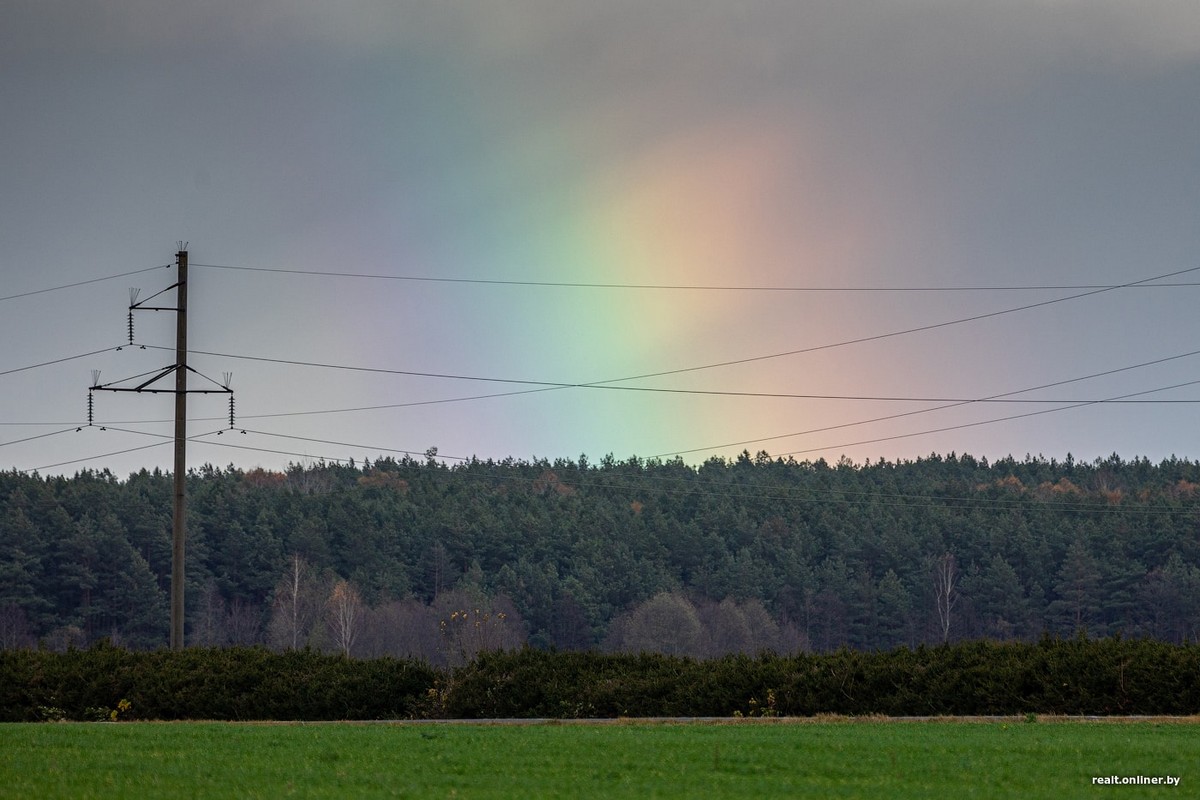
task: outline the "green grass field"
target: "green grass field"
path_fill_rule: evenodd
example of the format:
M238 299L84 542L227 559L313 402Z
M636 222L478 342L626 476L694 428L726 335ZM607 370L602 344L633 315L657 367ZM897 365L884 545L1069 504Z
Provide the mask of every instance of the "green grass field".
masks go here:
M888 797L1092 797L1098 794L1200 796L1200 727L1172 722L993 721L989 722L769 721L739 723L481 724L369 724L61 723L0 725L0 797L42 798L203 797L450 797L473 798L580 797ZM1179 776L1180 786L1096 786L1092 776Z

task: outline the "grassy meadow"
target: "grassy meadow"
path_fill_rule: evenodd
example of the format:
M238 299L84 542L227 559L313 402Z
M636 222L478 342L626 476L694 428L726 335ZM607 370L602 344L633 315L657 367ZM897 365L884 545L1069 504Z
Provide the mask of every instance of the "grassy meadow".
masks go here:
M758 797L1090 797L1107 790L1196 796L1200 791L1200 728L1176 721L1098 722L1014 719L979 721L869 721L837 719L680 723L645 722L496 724L440 723L53 723L0 725L0 797L44 798L377 797L527 798L532 797ZM1092 776L1177 776L1181 786L1093 786Z

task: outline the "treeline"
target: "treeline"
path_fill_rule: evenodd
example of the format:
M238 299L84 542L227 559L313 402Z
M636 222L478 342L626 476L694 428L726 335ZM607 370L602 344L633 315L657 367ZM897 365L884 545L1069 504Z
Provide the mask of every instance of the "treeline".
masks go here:
M709 658L725 653L867 650L978 639L1037 641L1043 634L1147 637L1172 642L1194 641L1200 631L1200 463L1111 458L1087 464L1035 458L988 461L953 454L897 463L801 462L747 454L691 467L680 460L472 461L450 466L429 458L291 467L285 472L206 467L189 474L187 642L201 646L265 644L279 649L318 648L363 657L416 657L436 666L464 663L483 650L529 645L536 649L640 651ZM122 480L107 472L83 471L70 478L0 473L0 647L63 649L105 639L131 649L153 649L167 642L171 476L145 470Z
M1200 646L1115 638L1097 640L1077 637L1068 640L1045 638L1036 643L980 641L877 652L842 650L827 654L731 655L704 661L659 654L562 653L529 649L487 652L455 668L434 668L422 661L398 659L350 659L309 649L274 652L261 647L200 648L138 652L104 645L60 654L44 650L0 651L0 722L75 720L280 720L809 716L819 714L914 716L959 715L1191 715L1200 710Z

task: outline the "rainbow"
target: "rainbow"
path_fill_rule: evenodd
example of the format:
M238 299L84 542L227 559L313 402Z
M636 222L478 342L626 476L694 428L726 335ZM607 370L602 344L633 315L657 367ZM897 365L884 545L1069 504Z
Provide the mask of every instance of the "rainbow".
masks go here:
M440 139L427 121L421 165L409 148L379 154L385 176L350 225L387 233L363 260L386 264L398 274L596 284L723 286L848 283L865 255L862 222L831 214L824 191L833 180L807 140L813 127L765 113L634 133L637 110L597 109L574 120L510 126L518 133L493 135L474 123L488 116L486 109L454 109L441 116L452 131ZM395 292L377 292L365 316L391 322L346 345L412 369L575 383L602 381L794 349L800 336L829 338L836 321L814 296L737 292L423 284L404 288L410 299L397 304ZM392 418L400 427L446 432L444 451L476 453L471 441L502 441L509 450L480 456L655 455L801 430L814 424L813 412L794 401L762 401L607 390L570 389L416 410ZM620 383L625 386L801 391L837 371L831 360L811 357ZM420 400L517 390L520 386L428 382L404 389ZM312 243L296 244L300 262ZM398 363L396 342L406 343Z

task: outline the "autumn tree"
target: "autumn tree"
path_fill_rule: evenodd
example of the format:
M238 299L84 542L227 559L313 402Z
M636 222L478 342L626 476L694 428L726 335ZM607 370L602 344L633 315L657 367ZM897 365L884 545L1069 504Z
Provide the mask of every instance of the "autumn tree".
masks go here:
M439 595L433 603L438 621L438 628L442 641L442 655L445 663L454 666L467 662L482 652L513 649L521 646L526 640L521 618L510 599L502 595L490 597L478 590L459 589Z
M696 610L683 595L673 592L664 592L656 595L636 607L619 623L615 625L607 644L609 649L626 652L657 652L669 655L702 655L704 630Z
M417 599L412 597L401 600L390 600L367 610L359 639L358 652L365 657L376 658L385 656L420 659L433 663L439 663L442 642L436 612L429 606Z
M297 649L310 643L315 624L321 615L326 599L321 582L315 571L304 558L294 553L289 559L287 570L276 585L272 605L272 611L268 628L268 640L273 647L284 649Z
M349 657L359 635L363 621L365 609L361 596L356 588L346 580L339 579L335 583L326 604L326 621L332 645L345 656Z
M932 562L932 585L935 603L937 625L941 641L948 642L952 625L952 614L959 598L959 575L956 558L952 553L947 552Z
M209 578L201 591L199 601L189 609L190 623L188 641L189 645L205 647L228 645L228 634L224 625L228 611L227 606L214 580Z
M715 657L737 653L752 655L767 651L788 652L798 648L793 636L785 636L780 626L770 615L760 600L754 597L740 603L730 596L718 603L697 603L695 607L703 627L703 648L697 655Z

